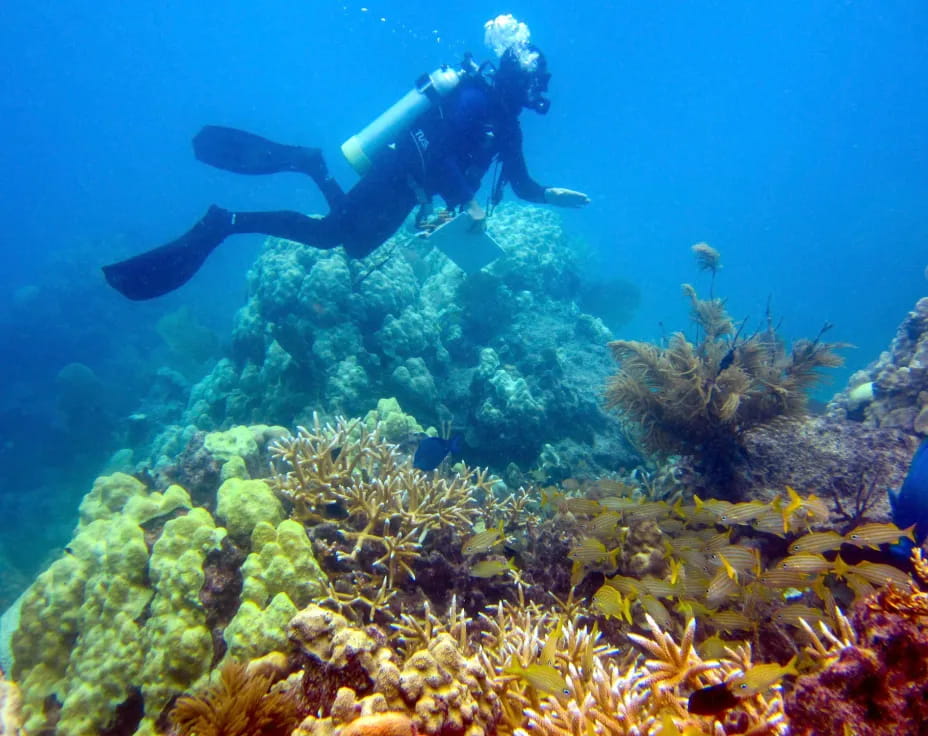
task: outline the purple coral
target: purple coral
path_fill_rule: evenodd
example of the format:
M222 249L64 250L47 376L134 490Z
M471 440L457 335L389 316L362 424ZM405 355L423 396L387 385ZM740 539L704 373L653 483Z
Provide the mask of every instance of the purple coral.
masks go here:
M841 649L837 659L819 673L799 678L785 705L794 736L843 736L848 733L864 736L879 736L883 734L922 734L928 723L928 679L925 674L928 663L928 629L919 625L917 617L883 609L877 598L858 604L852 616L853 625L859 636L859 644Z

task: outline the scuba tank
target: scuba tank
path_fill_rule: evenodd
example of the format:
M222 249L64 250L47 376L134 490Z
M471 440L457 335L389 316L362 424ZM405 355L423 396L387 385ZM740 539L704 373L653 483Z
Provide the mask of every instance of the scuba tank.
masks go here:
M419 78L411 90L358 133L352 136L341 145L341 151L351 166L362 176L371 168L373 158L378 152L391 143L420 116L456 88L463 77L482 72L468 53L459 69L445 65Z

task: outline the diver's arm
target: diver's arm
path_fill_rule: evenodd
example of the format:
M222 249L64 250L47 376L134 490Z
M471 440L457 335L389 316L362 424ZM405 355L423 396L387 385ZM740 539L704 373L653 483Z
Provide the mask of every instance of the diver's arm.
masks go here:
M506 181L510 183L516 195L522 200L538 203L546 203L546 187L539 184L529 175L522 148L522 133L517 121L505 133L505 141L501 153L501 157L503 165L503 175Z
M522 136L520 128L517 123L508 133L508 141L503 150L504 177L511 185L517 196L524 200L558 206L575 208L584 206L591 201L585 193L559 187L544 187L533 180L529 174L522 149Z
M545 190L545 202L557 206L574 208L578 208L589 204L591 200L588 195L581 192L569 189L557 187L550 187Z

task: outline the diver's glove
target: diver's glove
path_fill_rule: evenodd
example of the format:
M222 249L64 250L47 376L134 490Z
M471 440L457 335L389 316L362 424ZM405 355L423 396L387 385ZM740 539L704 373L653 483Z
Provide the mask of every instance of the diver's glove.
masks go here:
M478 232L486 229L486 212L476 199L473 199L464 205L463 210L472 218L473 222L470 229Z
M544 192L545 203L557 206L564 207L577 208L582 207L590 203L590 198L584 193L564 188L556 187L546 188Z

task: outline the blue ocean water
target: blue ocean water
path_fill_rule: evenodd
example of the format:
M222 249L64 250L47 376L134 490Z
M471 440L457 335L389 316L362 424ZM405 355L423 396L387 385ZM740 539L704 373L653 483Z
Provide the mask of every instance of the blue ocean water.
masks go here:
M104 286L98 267L182 234L214 201L230 208L325 210L311 181L298 176L242 177L202 166L191 157L190 138L205 122L240 127L282 141L322 146L338 179L350 184L354 176L338 154L338 144L405 91L420 74L472 51L483 59L482 23L502 11L528 22L553 71L549 116L523 115L528 163L537 180L587 191L594 203L584 211L563 213L569 228L591 244L601 273L629 279L642 290L642 306L621 336L652 340L687 323L680 282L709 286L695 271L688 246L704 239L721 251L724 265L716 286L735 317L761 321L769 297L786 336L814 335L826 319L836 325L829 337L856 344L835 384L877 356L914 300L925 294L928 232L928 80L928 10L922 2L600 2L572 8L549 0L441 6L434 3L227 3L15 2L7 3L0 38L5 93L0 98L3 250L0 296L0 561L40 560L73 518L75 504L117 443L114 432L168 356L156 322L183 305L222 340L245 296L245 272L260 250L260 237L239 237L222 246L191 285L154 303L128 303ZM65 372L75 362L90 369Z

